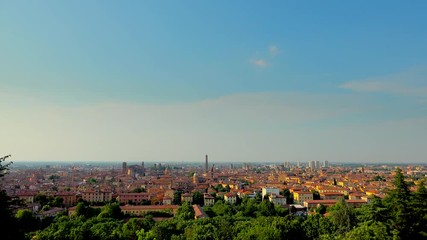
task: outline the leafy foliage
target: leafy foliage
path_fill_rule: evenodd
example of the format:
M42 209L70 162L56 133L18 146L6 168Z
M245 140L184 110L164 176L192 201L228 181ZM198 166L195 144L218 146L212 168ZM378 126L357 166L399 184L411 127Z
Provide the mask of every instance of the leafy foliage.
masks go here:
M23 237L22 231L19 231L19 226L17 220L14 216L11 207L12 202L10 198L7 194L5 190L1 188L0 191L0 230L2 239L22 239ZM12 162L6 164L2 163L11 155L0 157L0 181L3 180L4 175L7 174L8 168Z
M194 219L194 210L192 206L189 203L185 202L184 202L180 208L179 208L177 213L177 217L182 220L189 220Z
M356 223L356 219L355 212L353 208L354 207L349 206L343 198L341 198L338 203L331 207L331 220L334 226L336 227L338 235L342 235L351 230Z

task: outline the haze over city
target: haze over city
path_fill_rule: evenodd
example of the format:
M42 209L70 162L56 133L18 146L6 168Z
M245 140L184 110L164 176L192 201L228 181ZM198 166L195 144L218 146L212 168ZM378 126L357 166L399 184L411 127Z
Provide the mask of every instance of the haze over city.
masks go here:
M0 3L0 112L0 144L3 154L13 154L13 161L170 161L202 161L206 153L213 162L269 162L326 160L337 163L354 162L427 163L427 35L426 1L414 1L410 3L382 1L369 2L315 1L294 2L280 1L263 2L237 1L188 1L186 5L179 1L128 1L124 2L106 1L47 1L39 2L5 1Z

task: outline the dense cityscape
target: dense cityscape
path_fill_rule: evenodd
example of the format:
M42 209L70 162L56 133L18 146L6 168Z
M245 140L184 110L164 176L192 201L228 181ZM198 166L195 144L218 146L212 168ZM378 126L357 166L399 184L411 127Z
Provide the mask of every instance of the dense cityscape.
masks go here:
M396 166L392 164L377 165L373 164L332 164L327 161L291 162L263 164L259 163L210 163L207 154L203 162L190 164L156 163L146 164L142 162L133 164L125 162L119 163L78 163L54 162L44 165L27 163L23 164L9 165L7 174L2 178L2 187L10 198L11 207L16 215L31 231L26 233L27 237L32 236L37 239L59 239L69 235L63 235L58 238L47 234L49 227L45 229L36 221L55 222L62 216L76 217L83 214L82 207L98 209L115 206L119 209L116 217L126 222L133 218L142 221L151 220L154 225L172 221L183 215L183 209L187 209L191 217L186 216L186 221L214 218L224 215L234 216L233 209L253 201L252 204L267 204L275 213L262 212L259 216L286 216L303 220L319 215L328 218L336 205L343 204L352 209L363 209L382 201L388 194L396 189L395 180L397 174L403 174L407 190L414 193L420 191L427 176L427 168L425 164ZM166 235L150 236L138 233L136 228L131 235L140 239L168 239L172 237L173 231ZM195 239L226 239L228 238L200 237ZM293 239L299 236L288 235L286 239ZM330 239L333 234L322 236ZM119 239L118 235L107 239ZM250 214L257 212L255 207ZM344 237L347 235L337 235L335 237ZM280 234L282 240L286 238ZM388 234L393 237L392 231ZM322 237L320 233L316 238Z

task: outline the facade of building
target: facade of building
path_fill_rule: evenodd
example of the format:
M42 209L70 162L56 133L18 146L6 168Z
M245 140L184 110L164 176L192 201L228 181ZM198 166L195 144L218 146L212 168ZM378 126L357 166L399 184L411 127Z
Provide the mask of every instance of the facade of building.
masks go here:
M269 197L269 201L275 204L279 205L283 205L287 204L287 202L286 197L282 196L283 195L270 194Z
M224 201L229 203L232 204L236 203L237 199L237 195L234 193L228 193L224 195Z
M204 206L211 206L215 204L215 199L212 195L208 194L204 194Z
M77 199L78 201L77 194L74 192L60 192L62 193L58 193L54 194L55 197L59 197L63 199L63 202L64 206L68 207L73 206L77 204Z
M147 212L151 212L155 211L162 212L170 212L175 215L177 211L178 207L177 205L149 205L145 206L120 206L122 213L126 214L130 214L136 216L140 216Z
M163 197L163 205L172 205L173 199L170 197L167 196Z
M82 199L88 202L107 202L112 200L112 192L95 190L87 190L89 191L85 191L81 192L81 195Z
M151 195L148 193L142 192L140 193L120 193L118 194L117 199L120 203L125 204L131 203L134 204L139 204L143 202L144 201L148 201L151 199Z
M320 193L320 198L323 200L339 200L340 198L344 198L344 194L343 193L335 192L322 192L324 193Z
M319 207L320 205L329 206L335 205L339 200L308 200L304 202L304 207L310 208L313 207ZM355 207L359 207L363 205L367 204L367 202L363 200L346 200L347 203Z
M18 193L16 193L14 197L17 198L25 203L29 204L34 203L34 198L37 193L35 192L27 191L22 191Z
M174 215L175 215L179 206L175 205L142 205L140 206L120 206L121 212L124 214L128 214L134 216L141 216L148 212L169 212ZM76 210L76 206L69 208L68 211L70 216L75 214Z
M189 193L185 193L181 195L181 201L183 202L187 202L191 204L193 201L193 195Z
M279 188L268 187L264 187L263 189L262 187L262 198L264 201L264 197L269 196L267 195L274 194L279 195L280 190L279 189Z
M294 199L294 203L300 204L303 205L304 201L311 200L313 200L313 194L314 193L310 192L297 191L293 193Z

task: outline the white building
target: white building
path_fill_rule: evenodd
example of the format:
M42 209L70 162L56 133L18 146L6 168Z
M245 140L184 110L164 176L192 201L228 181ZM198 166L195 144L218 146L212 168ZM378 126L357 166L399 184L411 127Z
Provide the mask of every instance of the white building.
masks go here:
M82 199L88 202L107 202L112 200L112 192L107 191L91 190L87 190L89 191L85 191L81 192Z
M282 205L283 205L287 204L286 197L282 196L283 195L270 194L269 197L269 201L275 204Z
M237 195L234 193L228 193L224 195L224 201L229 203L232 204L236 203L237 199Z
M267 195L274 194L279 195L280 190L278 188L266 187L267 188L262 188L262 200L264 200L264 197Z

